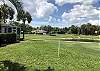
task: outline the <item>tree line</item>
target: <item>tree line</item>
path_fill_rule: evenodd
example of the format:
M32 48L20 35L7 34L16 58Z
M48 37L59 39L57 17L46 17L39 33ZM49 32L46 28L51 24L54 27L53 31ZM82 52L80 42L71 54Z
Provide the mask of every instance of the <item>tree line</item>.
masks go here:
M23 39L24 37L24 33L28 33L29 32L30 34L33 29L35 29L33 30L40 29L47 31L47 34L65 34L66 33L71 34L75 34L90 35L100 35L100 26L98 25L93 25L89 23L81 25L80 27L78 26L73 25L70 27L58 28L60 27L53 27L49 25L45 26L41 26L41 27L34 28L31 26L25 24L25 23L27 20L29 24L32 20L32 18L30 14L28 13L30 12L24 11L22 2L19 1L21 0L9 0L16 8L18 13L17 17L17 21L21 21L24 23L21 24L15 21L12 23L16 24L16 25L21 27L23 31ZM6 19L8 19L12 20L14 15L14 10L10 7L5 4L1 5L0 6L0 27L2 22L6 23ZM0 28L1 30L1 26Z
M47 34L66 34L64 33L73 34L77 34L81 35L79 34L86 35L100 35L100 26L98 25L93 25L89 23L85 24L83 24L79 26L71 25L73 26L61 28L57 27L53 27L49 25L45 26L37 27L38 28L33 28L34 30L39 29L39 30L43 30L47 31Z

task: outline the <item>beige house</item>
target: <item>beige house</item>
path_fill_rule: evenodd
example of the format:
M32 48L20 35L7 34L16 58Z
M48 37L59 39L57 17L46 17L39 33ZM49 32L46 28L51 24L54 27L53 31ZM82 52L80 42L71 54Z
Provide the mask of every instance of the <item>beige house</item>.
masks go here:
M38 30L34 30L31 32L35 34L39 34L46 35L47 33L48 32L44 30L40 30L36 29Z

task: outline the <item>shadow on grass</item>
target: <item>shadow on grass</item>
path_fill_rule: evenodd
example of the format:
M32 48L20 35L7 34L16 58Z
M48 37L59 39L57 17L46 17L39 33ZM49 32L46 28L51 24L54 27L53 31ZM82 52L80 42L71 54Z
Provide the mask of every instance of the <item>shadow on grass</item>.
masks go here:
M0 71L27 71L25 65L13 62L9 61L10 60L6 60L4 61L0 61ZM48 67L48 68L44 70L36 69L32 71L55 71L54 68Z
M5 61L0 61L0 71L26 71L26 67L24 65L17 63L15 63L7 60Z
M44 70L36 69L34 70L37 71L55 71L53 67L53 69L50 67L48 67L48 68Z
M19 41L17 41L13 43L3 43L1 44L0 42L0 48L4 47L8 45L19 43L21 42Z

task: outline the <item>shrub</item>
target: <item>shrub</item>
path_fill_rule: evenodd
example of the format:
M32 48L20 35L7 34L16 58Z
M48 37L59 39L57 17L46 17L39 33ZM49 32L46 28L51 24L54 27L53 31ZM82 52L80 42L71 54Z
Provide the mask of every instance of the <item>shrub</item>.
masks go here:
M17 37L15 33L1 33L0 36L0 45L4 44L8 44L17 42Z

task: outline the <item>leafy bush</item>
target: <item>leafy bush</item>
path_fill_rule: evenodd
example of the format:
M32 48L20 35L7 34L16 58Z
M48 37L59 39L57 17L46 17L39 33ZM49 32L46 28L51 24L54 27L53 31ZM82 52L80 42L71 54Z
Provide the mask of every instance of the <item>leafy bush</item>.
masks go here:
M0 36L0 45L4 44L8 44L17 42L17 38L15 33L1 33Z

